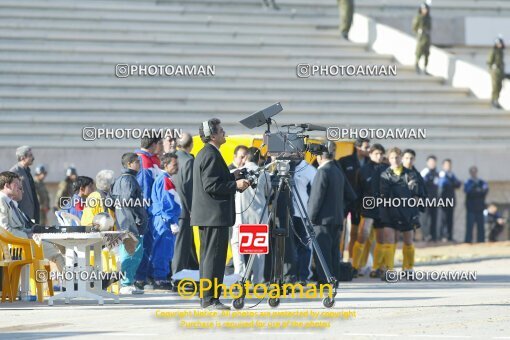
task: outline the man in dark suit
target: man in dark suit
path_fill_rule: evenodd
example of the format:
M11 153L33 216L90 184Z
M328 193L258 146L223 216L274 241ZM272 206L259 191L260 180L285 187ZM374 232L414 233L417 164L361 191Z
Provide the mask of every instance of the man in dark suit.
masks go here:
M214 284L216 279L218 284L222 284L224 274L229 238L229 228L235 224L235 196L236 190L242 191L249 187L249 182L244 179L235 180L234 174L231 174L219 150L220 146L225 143L225 132L222 127L219 119L211 119L203 122L199 130L199 134L205 145L202 150L198 153L193 166L193 190L191 218L191 225L199 225L200 241L200 260L199 271L201 280L210 280L213 289L201 292L201 308L220 309L231 309L218 301L222 289L215 289Z
M181 214L179 218L179 226L180 230L176 235L174 255L172 262L172 271L174 274L184 269L190 269L190 259L193 250L192 243L193 245L192 229L190 222L191 207L193 190L193 168L194 158L190 153L193 147L193 141L192 136L188 133L184 133L177 143L178 150L176 152L178 159L179 169L177 174L172 177L181 200L182 205Z
M19 209L30 219L36 224L40 223L40 206L36 191L35 183L29 168L34 163L34 157L31 148L28 146L22 146L16 149L16 155L18 163L9 170L19 175L21 179L24 193L22 200L18 202Z
M308 204L308 210L310 219L314 227L317 241L322 252L326 263L332 274L338 277L338 273L340 260L340 252L339 248L344 216L345 203L344 198L348 200L353 200L357 197L349 184L347 178L340 169L334 162L334 155L327 150L317 156L319 165L317 173L313 181ZM326 283L327 281L325 274L315 253L314 252L315 261L318 268L317 272L318 276L318 283Z

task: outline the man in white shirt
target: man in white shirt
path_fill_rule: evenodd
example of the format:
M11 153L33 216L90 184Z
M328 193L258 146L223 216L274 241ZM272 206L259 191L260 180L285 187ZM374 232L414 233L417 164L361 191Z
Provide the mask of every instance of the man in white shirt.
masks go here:
M243 193L237 192L235 197L236 213L236 221L233 228L231 243L235 273L240 275L244 275L246 270L246 266L243 255L239 253L239 225L244 224L258 224L262 216L262 223L266 225L268 217L268 209L266 209L264 215L262 215L265 206L270 193L271 186L270 177L268 173L264 171L259 175L256 188L249 187ZM253 266L252 284L262 283L264 280L264 267L265 255L257 253ZM249 171L256 171L258 168L258 162L260 158L260 150L254 147L250 147L247 151L245 167Z

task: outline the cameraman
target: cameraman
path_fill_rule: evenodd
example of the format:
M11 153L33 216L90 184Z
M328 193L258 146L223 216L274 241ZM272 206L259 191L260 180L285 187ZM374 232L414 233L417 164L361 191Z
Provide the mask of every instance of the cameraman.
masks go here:
M334 163L334 155L325 146L323 152L317 155L317 160L319 164L318 170L313 181L308 204L308 210L310 219L314 227L318 244L324 256L325 262L333 275L338 277L338 273L340 260L340 241L344 215L344 195L347 193L351 196L355 195L350 187L347 177L343 174L340 168ZM318 284L322 284L327 283L327 279L316 254L314 254L316 266L322 268L317 270L318 278ZM355 197L348 197L353 200Z
M191 211L191 225L199 225L200 243L200 262L199 266L200 278L209 280L213 285L215 278L220 285L223 281L229 238L229 227L233 226L235 221L235 204L234 199L236 190L244 191L251 184L245 179L235 180L234 174L231 174L219 150L220 146L225 143L225 132L219 119L214 118L204 122L199 129L200 138L205 144L197 155L193 167L193 185L192 207L196 207ZM230 309L219 301L220 289L216 290L216 286L209 290L202 293L201 302L202 308L219 309Z
M250 187L241 193L236 193L235 200L237 214L236 215L236 221L232 231L231 244L234 266L236 274L244 275L246 268L243 254L239 254L239 225L244 224L259 224L261 217L263 225L268 222L268 209L266 209L264 215L262 216L263 211L270 193L271 186L269 173L262 171L258 177L255 189ZM255 284L260 283L264 281L264 264L265 258L263 254L257 254L253 266L253 278L251 281ZM259 169L258 164L260 156L260 150L254 147L247 148L246 161L244 168L249 171L256 171Z

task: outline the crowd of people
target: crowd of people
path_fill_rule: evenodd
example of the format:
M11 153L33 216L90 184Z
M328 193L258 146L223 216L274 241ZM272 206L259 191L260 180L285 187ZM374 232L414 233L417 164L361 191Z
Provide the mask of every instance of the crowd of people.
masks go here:
M49 211L64 211L76 217L83 226L91 226L96 215L106 212L115 220L116 230L129 232L136 237L134 242L121 244L118 251L120 269L125 275L121 282L120 294L139 294L152 289L172 290L172 274L188 269L200 271L200 277L223 279L224 272L245 275L247 256L239 253L239 225L268 223L268 209L263 209L274 192L271 188L274 173L265 170L259 173L256 187L239 175L241 168L256 171L272 160L263 156L258 148L240 145L235 148L232 163L227 166L219 150L226 138L219 119L210 119L200 128L199 133L205 145L196 158L191 153L194 138L186 132L178 140L147 137L142 138L139 149L123 154L119 161L123 169L117 177L113 170L103 169L94 178L80 175L71 167L66 170L66 177L58 186L57 198L52 205L44 180L48 172L42 164L35 168L35 180L31 174L34 156L30 147L22 146L16 150L17 163L11 170L0 173L0 226L18 236L30 238L34 224L47 225ZM294 201L288 201L289 210L277 211L276 222L291 230L286 239L283 276L284 282L306 284L312 280L320 283L328 281L312 249L305 216L309 216L326 264L338 278L341 236L346 217L351 221L349 252L355 278L366 264L369 252L373 252L372 278L383 277L384 271L393 269L397 241L403 240L403 270L413 270L415 240L436 241L453 241L454 206L398 209L383 206L371 209L361 204L366 197L397 198L434 198L455 199L455 192L462 184L452 171L452 160L444 159L441 170L437 171L437 158L431 154L427 159L426 166L420 173L414 166L416 155L413 150L393 148L387 151L381 144L371 144L368 139L357 139L351 155L335 159L335 144L330 142L327 149L317 155L315 164L310 164L304 160L289 162L290 173L306 212ZM497 240L506 222L498 212L495 204L486 205L485 201L489 188L487 183L478 177L477 167L469 168L470 177L463 185L466 197L466 227L465 242L472 243L475 223L477 242L485 242L486 223L490 224L489 241ZM270 256L256 255L250 280L256 284L271 280L272 265ZM47 242L43 242L44 254L62 270L65 260L58 248ZM201 255L199 263L192 230L193 225L199 226ZM204 297L203 306L222 306L214 296ZM227 248L230 243L232 251L232 262L226 265ZM122 204L107 204L107 197ZM65 205L62 199L71 197Z

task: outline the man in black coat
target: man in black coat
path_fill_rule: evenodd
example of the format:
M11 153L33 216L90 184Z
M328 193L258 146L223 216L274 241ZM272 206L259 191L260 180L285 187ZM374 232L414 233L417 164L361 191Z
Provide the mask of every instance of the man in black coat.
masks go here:
M326 151L317 156L319 167L312 184L308 205L308 212L316 234L316 238L327 265L333 275L338 277L338 273L340 260L340 241L343 224L344 214L344 195L347 194L346 198L352 201L357 197L350 186L346 176L342 172L340 168L334 163L334 155ZM322 268L317 270L318 278L318 283L326 283L327 279ZM320 267L318 258L314 252L315 262L319 268Z
M10 171L15 173L20 176L23 188L23 198L18 204L21 211L30 219L37 224L40 222L40 207L33 178L31 174L30 167L33 164L34 158L31 148L28 146L20 146L16 151L17 160L18 160L17 164L10 169Z
M235 224L235 196L236 190L242 191L249 187L249 182L244 179L235 180L234 174L231 174L219 150L220 146L225 143L225 132L222 127L219 119L212 119L202 123L199 132L201 138L205 145L203 149L198 153L193 166L193 189L191 219L191 225L199 225L200 241L200 261L199 268L201 280L210 280L213 289L201 292L201 308L222 309L230 309L219 301L221 289L216 290L214 284L216 279L218 284L222 284L224 274L229 238L229 228Z

